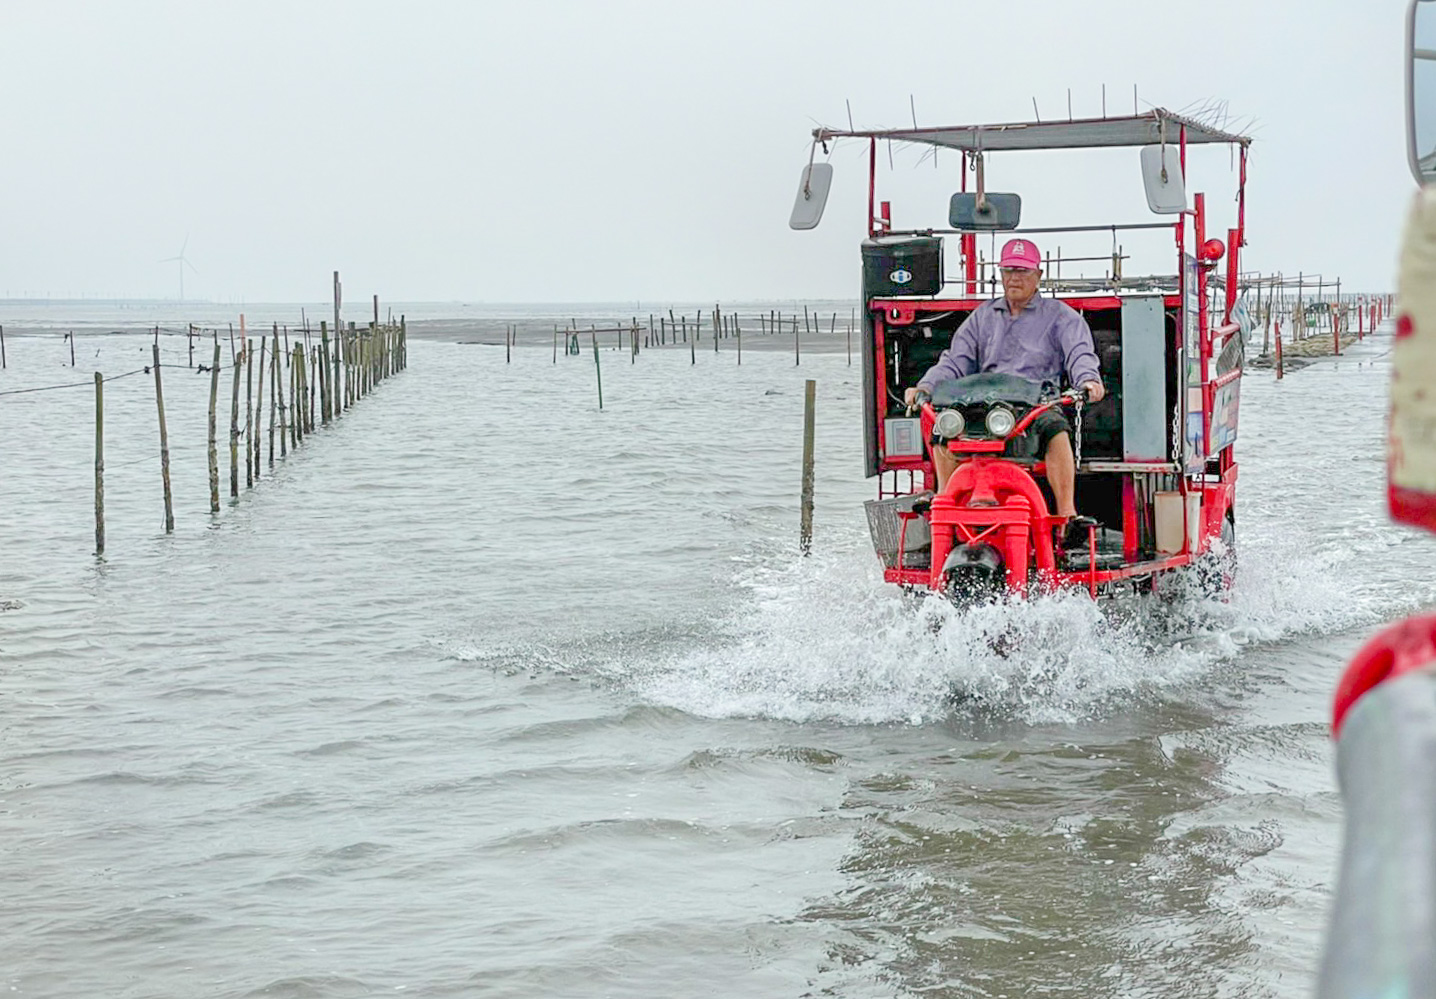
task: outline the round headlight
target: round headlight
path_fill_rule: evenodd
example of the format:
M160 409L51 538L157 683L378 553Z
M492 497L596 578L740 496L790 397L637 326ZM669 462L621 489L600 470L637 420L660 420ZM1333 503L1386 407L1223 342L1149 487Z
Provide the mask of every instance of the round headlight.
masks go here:
M965 426L965 422L960 411L953 409L947 409L939 413L936 419L934 429L937 436L946 440L954 439L961 435Z
M987 412L985 423L988 433L994 437L1004 438L1011 433L1017 422L1013 411L1003 406L995 406Z

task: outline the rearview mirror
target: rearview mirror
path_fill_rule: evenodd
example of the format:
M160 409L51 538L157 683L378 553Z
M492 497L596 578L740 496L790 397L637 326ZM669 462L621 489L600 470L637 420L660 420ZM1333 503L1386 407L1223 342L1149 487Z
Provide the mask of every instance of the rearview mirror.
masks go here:
M1419 183L1436 181L1436 0L1413 0L1408 26L1407 111L1408 152L1412 170Z
M795 202L790 218L790 228L797 230L807 230L815 228L820 222L830 190L833 171L831 163L811 163L803 169Z
M1187 207L1179 152L1172 145L1143 146L1140 151L1140 158L1143 181L1149 208L1155 214L1181 214Z
M951 195L949 218L950 224L954 229L992 231L1004 231L1016 229L1020 222L1021 210L1021 197L1015 193L985 193L985 204L978 206L978 194L963 192Z

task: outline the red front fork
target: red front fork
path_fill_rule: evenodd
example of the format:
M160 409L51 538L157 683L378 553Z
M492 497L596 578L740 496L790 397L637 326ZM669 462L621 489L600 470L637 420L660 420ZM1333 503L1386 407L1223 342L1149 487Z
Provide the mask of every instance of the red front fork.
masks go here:
M932 547L929 587L936 591L944 588L943 567L949 555L958 544L990 543L1002 553L1009 592L1020 597L1027 594L1030 560L1035 557L1040 581L1050 588L1056 569L1052 530L1056 522L1035 479L1026 467L1000 457L1006 441L966 441L959 445L964 450L953 455L961 461L942 493L933 499L930 512ZM1060 403L1056 401L1030 410L1007 438L1021 436L1041 412ZM936 412L929 402L922 406L921 431L925 440L931 441Z
M1039 575L1049 586L1055 572L1055 556L1051 532L1053 523L1043 494L1026 468L1005 459L979 456L968 459L956 469L943 492L932 500L930 515L932 546L930 586L934 591L944 588L943 566L956 545L985 542L1001 550L1009 591L1018 596L1026 596L1030 561L1034 555Z

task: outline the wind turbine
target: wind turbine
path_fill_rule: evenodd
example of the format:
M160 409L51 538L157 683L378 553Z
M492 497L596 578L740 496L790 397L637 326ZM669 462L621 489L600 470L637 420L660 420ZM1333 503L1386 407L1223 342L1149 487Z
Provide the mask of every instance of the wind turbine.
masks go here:
M159 263L178 262L179 270L179 301L184 302L184 292L183 285L184 269L187 265L194 273L199 273L187 259L185 255L188 239L187 233L178 256L161 259Z

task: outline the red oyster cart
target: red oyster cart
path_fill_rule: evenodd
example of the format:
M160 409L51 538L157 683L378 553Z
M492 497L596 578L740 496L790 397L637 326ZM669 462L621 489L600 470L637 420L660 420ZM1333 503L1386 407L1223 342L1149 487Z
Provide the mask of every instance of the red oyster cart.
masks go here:
M796 230L816 227L832 181L832 165L818 157L842 143L865 142L869 169L867 238L862 245L864 437L866 475L878 478L878 498L866 504L872 539L887 581L960 599L1080 587L1094 595L1130 587L1150 591L1165 574L1189 569L1212 590L1226 585L1233 567L1238 403L1243 361L1243 330L1233 319L1244 230L1246 165L1250 139L1159 109L1131 117L871 131L816 129L790 223ZM1090 405L1062 385L1042 396L988 374L939 385L918 412L904 405L904 389L915 385L974 309L1000 294L995 255L980 246L1024 233L1038 242L1111 237L1112 252L1097 276L1061 277L1075 259L1047 260L1039 293L1058 297L1080 313L1091 329L1107 398ZM986 190L986 175L1008 152L1097 150L1116 147L1138 150L1129 180L1141 179L1154 220L1042 228L1021 225L1021 195ZM925 146L961 159L962 189L950 197L947 227L894 228L890 201L877 200L878 152L904 143ZM1043 466L1025 432L1038 411L1065 405L1074 430L1077 511L1091 521L1080 544L1064 548ZM1222 240L1208 237L1205 196L1185 194L1188 148L1198 144L1228 144L1236 170L1235 225ZM1171 233L1171 270L1137 276L1124 270L1123 240L1163 238L1151 229ZM933 447L948 448L961 462L942 493L934 493Z

